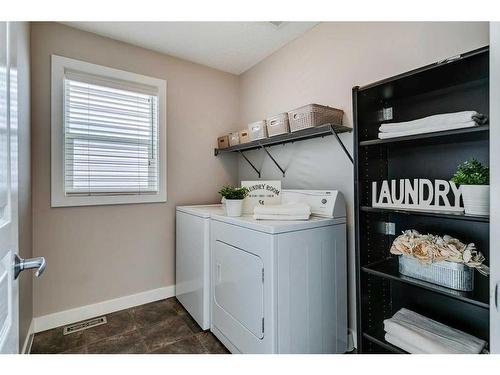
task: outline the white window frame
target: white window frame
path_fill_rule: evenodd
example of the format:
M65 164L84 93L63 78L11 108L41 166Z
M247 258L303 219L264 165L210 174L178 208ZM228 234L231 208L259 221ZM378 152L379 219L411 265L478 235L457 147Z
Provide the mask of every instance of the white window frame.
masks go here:
M52 54L51 59L52 70L51 75L51 207L105 205L166 202L167 196L166 128L166 94L167 82L164 80L68 58ZM158 131L159 153L158 158L159 188L157 194L89 195L65 195L64 178L65 163L64 156L64 80L66 71L78 72L84 74L103 77L105 79L132 84L154 87L158 90L158 110L159 114Z

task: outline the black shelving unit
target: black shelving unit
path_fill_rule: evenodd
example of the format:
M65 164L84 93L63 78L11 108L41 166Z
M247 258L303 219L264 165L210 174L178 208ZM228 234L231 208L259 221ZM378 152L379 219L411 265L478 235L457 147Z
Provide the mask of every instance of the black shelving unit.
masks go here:
M398 271L398 259L390 254L389 249L396 236L404 230L415 229L423 233L448 234L467 242L474 242L480 251L489 259L489 217L430 211L378 208L372 207L371 186L373 181L410 178L450 179L459 163L472 157L489 164L489 126L453 130L387 139L377 139L382 109L392 108L393 122L401 122L436 114L468 110L489 114L489 49L486 47L362 87L353 87L355 191L355 207L358 353L406 353L385 341L383 322L401 308L405 307L448 325L489 341L489 278L475 272L475 291L464 293L401 275ZM394 225L395 232L383 230L388 222Z

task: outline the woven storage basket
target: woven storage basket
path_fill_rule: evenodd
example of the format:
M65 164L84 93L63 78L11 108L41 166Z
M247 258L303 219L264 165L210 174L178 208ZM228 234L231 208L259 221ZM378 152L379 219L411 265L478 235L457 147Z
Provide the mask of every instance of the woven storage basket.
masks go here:
M429 265L420 263L418 260L412 257L403 255L399 257L399 270L400 274L429 282L460 291L472 291L474 288L474 269L467 266L461 263L442 261L436 262Z
M296 109L292 111L288 112L290 130L293 132L312 127L330 123L342 125L343 111L335 108L314 104L310 104Z
M269 138L270 137L277 135L288 133L290 132L289 124L288 113L282 113L275 116L269 117L266 121L266 125Z
M252 141L266 138L267 137L267 133L265 120L261 120L250 124L248 125L249 135L250 133L250 138Z
M234 131L236 132L230 132L229 135L229 146L234 146L240 144L239 131Z
M239 132L240 144L246 143L250 142L250 136L249 131L245 129L246 130L242 130Z

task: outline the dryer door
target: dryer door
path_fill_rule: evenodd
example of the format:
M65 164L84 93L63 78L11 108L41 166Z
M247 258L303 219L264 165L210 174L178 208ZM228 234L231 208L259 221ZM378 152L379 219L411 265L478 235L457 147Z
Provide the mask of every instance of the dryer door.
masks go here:
M214 250L215 276L215 282L214 295L216 304L260 340L264 337L263 316L263 263L260 257L220 241L216 241Z

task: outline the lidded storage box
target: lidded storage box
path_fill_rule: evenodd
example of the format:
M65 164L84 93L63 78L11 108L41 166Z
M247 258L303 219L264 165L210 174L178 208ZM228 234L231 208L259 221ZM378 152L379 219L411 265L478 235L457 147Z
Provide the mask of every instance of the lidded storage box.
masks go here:
M340 125L342 125L343 111L335 108L314 104L310 104L296 109L292 111L288 112L289 119L290 131L292 132L329 123Z
M239 133L240 144L246 143L250 142L250 138L249 131L246 129L242 130Z
M229 135L229 146L234 146L240 144L239 130L234 132L230 132Z
M266 138L267 136L266 124L265 120L261 120L250 124L248 125L249 135L250 133L250 138L252 141Z
M289 121L287 113L283 113L270 117L266 121L268 136L271 137L277 135L288 133L290 131L289 126Z
M228 148L229 146L229 136L225 135L225 136L218 137L217 142L219 150L220 149Z
M443 261L435 262L429 265L423 264L418 260L412 257L401 255L399 258L399 270L400 274L432 283L456 290L463 291L472 291L474 288L474 269L462 263Z

